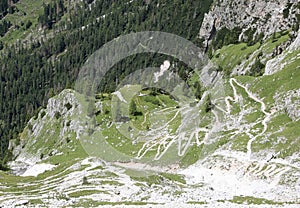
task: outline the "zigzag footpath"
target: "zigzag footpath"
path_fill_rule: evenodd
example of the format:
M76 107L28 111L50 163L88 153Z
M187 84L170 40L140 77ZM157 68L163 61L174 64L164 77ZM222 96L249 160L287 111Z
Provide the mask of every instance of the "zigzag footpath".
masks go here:
M261 105L261 109L260 107L261 112L265 115L265 117L262 122L263 128L263 129L261 132L254 136L248 133L247 134L250 138L250 139L247 144L247 156L250 161L251 157L252 151L251 147L254 140L255 141L256 139L264 134L268 128L268 121L269 121L272 114L268 112L266 112L266 106L264 102L259 98L251 92L250 92L248 88L240 83L234 78L230 78L229 82L233 90L233 98L229 96L225 98L225 100L227 108L227 114L230 114L231 110L231 106L229 102L229 100L233 101L234 102L238 102L239 100L239 96L237 95L237 91L235 86L233 83L233 82L240 87L243 88L249 97L250 98Z

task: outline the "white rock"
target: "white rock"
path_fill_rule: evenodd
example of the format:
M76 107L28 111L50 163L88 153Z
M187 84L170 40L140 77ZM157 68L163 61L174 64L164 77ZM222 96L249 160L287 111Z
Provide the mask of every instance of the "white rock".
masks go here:
M44 173L46 171L51 170L55 167L57 166L50 164L40 163L42 164L36 164L25 171L21 176L35 176L35 177L42 173Z

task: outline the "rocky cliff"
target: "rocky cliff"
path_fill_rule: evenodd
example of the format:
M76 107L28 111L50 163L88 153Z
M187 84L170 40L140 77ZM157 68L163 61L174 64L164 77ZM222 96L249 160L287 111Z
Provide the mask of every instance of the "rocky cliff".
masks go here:
M74 151L76 141L79 137L85 127L84 118L86 114L84 114L84 107L79 100L84 100L74 92L76 91L66 89L59 94L59 95L49 99L48 103L46 108L41 110L37 115L37 116L30 119L26 127L20 137L19 141L11 141L10 149L12 149L14 160L15 161L10 164L15 174L22 174L27 169L33 166L39 161L46 160L51 156L62 154L65 152Z
M239 39L241 40L245 39L247 35L245 32L249 30L254 30L253 39L260 34L263 34L265 38L276 32L292 29L296 24L298 16L300 12L300 4L298 1L288 0L268 0L270 1L262 0L255 1L249 0L216 0L213 5L209 13L205 15L203 23L201 27L199 36L207 42L212 36L212 31L217 30L217 31L224 27L231 29L238 27L242 29Z
M229 68L225 65L226 70L235 75L253 74L250 70L257 67L257 63L261 63L260 69L265 66L264 70L261 74L269 75L281 70L287 65L294 60L288 60L288 54L294 53L298 53L300 36L299 24L300 20L300 3L297 1L286 0L282 1L275 0L267 1L247 1L242 0L238 1L218 0L213 3L210 11L205 16L200 31L199 36L206 47L206 52L210 50L215 55L221 53L215 52L221 47L233 43L240 43L245 42L249 46L257 46L255 50L247 55L243 60L239 60L237 64ZM222 44L213 44L217 37L224 40L217 40ZM299 55L293 55L296 60ZM236 40L230 38L230 36L234 36ZM228 30L224 32L224 27Z

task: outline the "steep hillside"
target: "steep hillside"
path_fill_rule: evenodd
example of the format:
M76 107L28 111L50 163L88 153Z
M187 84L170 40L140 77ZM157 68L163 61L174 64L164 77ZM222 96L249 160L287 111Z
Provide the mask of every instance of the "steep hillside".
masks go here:
M300 16L300 3L296 1L279 1L275 0L269 1L226 1L220 0L214 2L210 12L205 15L202 26L200 30L199 37L203 42L209 55L212 56L212 53L219 54L214 51L220 49L225 45L241 43L246 43L243 45L241 44L242 53L233 55L242 55L245 57L236 59L230 63L230 68L225 72L241 75L245 74L256 75L262 75L263 73L254 68L263 68L266 64L268 60L273 59L267 66L266 73L268 74L272 71L276 71L279 66L278 59L282 59L285 55L278 56L293 43L298 35ZM290 49L293 50L299 48L299 43L296 41ZM234 48L232 48L231 53L234 53Z
M74 90L66 89L49 99L46 104L26 125L17 138L10 140L9 148L13 159L8 163L10 171L0 171L0 207L131 207L298 207L300 203L300 56L299 3L295 1L272 1L215 0L201 23L199 18L197 30L193 30L191 37L196 38L200 27L200 36L193 42L200 44L204 40L204 48L194 51L192 45L177 48L177 43L169 47L169 39L157 41L154 33L144 41L126 41L125 49L130 50L133 44L138 52L166 42L155 53L162 52L165 46L171 53L163 56L147 53L130 56L117 64L104 76L101 70L106 67L100 60L111 65L110 59L123 57L123 48L119 47L115 51L114 43L122 44L125 38L118 37L107 45L114 49L105 54L104 59L97 59L100 50L89 58L82 67ZM155 18L152 2L159 8L168 5L158 1L145 1L153 15L143 20L145 28ZM191 58L203 50L207 52L196 61ZM183 63L186 48L188 52L189 63ZM63 56L71 46L66 48L53 59ZM117 3L112 5L112 13L119 11ZM191 21L198 15L188 14L187 19ZM171 32L175 27L166 25L166 31ZM173 51L179 51L179 57L172 57ZM87 81L79 79L84 75L88 77ZM86 25L82 31L92 27ZM190 69L193 64L199 68ZM181 31L173 32L181 36ZM142 5L139 11L147 8ZM180 25L184 20L179 18Z
M191 147L180 161L163 167L141 162L129 160L124 157L122 161L110 158L108 163L99 158L88 156L89 150L82 148L82 133L89 128L83 118L88 118L87 111L88 102L72 91L66 89L60 95L49 100L47 108L39 113L37 117L30 120L21 137L19 146L14 147L15 161L10 164L15 173L22 176L12 176L2 173L2 205L23 203L29 206L44 204L59 206L142 205L165 207L171 206L171 200L186 207L195 205L224 206L239 207L241 203L265 207L299 204L299 151L299 112L298 104L300 99L299 92L299 59L295 59L295 63L286 66L283 70L272 75L256 78L245 76L232 78L224 83L226 91L224 96L212 101L215 107L210 111L204 111L203 117L209 116L222 127L213 142L205 139L210 132L211 125L207 124L208 131L199 131L199 144L194 139ZM97 128L104 136L110 147L129 156L138 156L138 149L142 148L142 144L132 145L118 141L125 140L117 129L119 124L112 122L111 105L110 100L131 97L122 89L111 98L106 95L100 96L97 102L95 112L98 112L96 118ZM139 96L135 98L137 113L141 108L142 114L132 117L134 125L138 128L147 128L146 124L152 127L154 120L146 117L145 106L152 107L155 97L149 100ZM171 109L174 104L162 95L156 98L170 104L160 106L159 111ZM100 136L95 132L90 134L90 138ZM46 170L35 178L26 176L36 176L41 171ZM199 109L207 105L203 102ZM174 154L171 146L168 151ZM145 90L140 94L148 94ZM18 193L24 193L17 198Z
M112 3L106 0L86 1L72 1L56 0L38 1L24 0L16 1L4 0L0 2L10 2L15 10L6 13L0 21L0 29L5 31L0 36L0 75L1 79L0 86L0 108L3 113L0 116L0 169L11 155L6 151L10 139L16 139L31 117L37 114L39 108L45 107L49 98L59 93L64 89L73 87L76 78L80 69L89 56L110 40L122 35L140 31L161 31L173 33L192 41L197 42L199 26L202 22L204 15L208 10L212 0L189 1L175 1L171 4L167 1L154 0L150 1L116 1ZM134 70L147 66L159 65L163 56L145 54L140 56L130 57L115 67L115 71L121 71L125 75ZM116 86L115 75L111 74L104 86L106 92L112 92ZM181 21L179 25L178 18Z

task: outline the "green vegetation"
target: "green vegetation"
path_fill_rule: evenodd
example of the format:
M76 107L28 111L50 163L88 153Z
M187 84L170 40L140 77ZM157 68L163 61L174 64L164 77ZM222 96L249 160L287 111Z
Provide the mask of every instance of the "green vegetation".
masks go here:
M141 202L128 201L126 202L127 201L121 202L110 202L106 201L100 202L102 201L97 201L87 200L87 202L77 204L74 206L93 206L110 205L114 206L119 205L134 205L139 206L140 204L140 206L152 204L154 205L156 204L160 204L158 203Z
M212 42L211 46L215 49L219 49L223 47L224 46L231 44L237 44L239 41L239 35L241 34L242 30L241 28L236 27L231 30L225 27L224 27L218 31Z
M152 118L152 122L155 122L152 117L155 111L162 110L166 108L171 108L175 109L178 104L171 96L163 92L156 89L149 89L147 90L142 90L140 93L144 96L135 96L131 102L129 107L130 117L133 125L137 128L141 130L149 130L152 125L150 120ZM174 133L178 127L180 123L180 114L176 120L170 123L171 128ZM166 114L167 120L169 120L175 116L176 112L173 112ZM156 113L156 115L158 120L160 115Z
M207 204L207 202L197 201L190 201L186 203L191 204L197 204L202 205Z
M156 30L173 33L196 42L198 33L204 14L209 8L212 0L208 1L175 1L171 4L155 0L147 2L143 1L134 1L129 4L125 1L112 4L103 0L96 1L91 10L88 9L88 1L84 1L77 4L67 4L63 1L56 0L42 1L23 0L15 4L16 11L11 14L4 14L7 8L5 4L0 13L5 16L5 21L10 22L15 29L11 29L0 39L2 47L0 60L2 68L0 72L1 81L0 88L0 109L4 112L0 115L0 119L5 125L1 126L0 131L1 144L0 149L0 158L3 159L8 146L8 139L17 138L19 133L23 130L27 121L34 115L40 106L44 106L49 98L63 89L72 87L80 68L90 55L107 42L120 35L138 31ZM145 54L127 58L117 65L102 83L106 90L110 92L115 88L115 72L120 79L133 70L149 65L160 65L166 56ZM158 2L161 6L157 8ZM104 14L106 18L101 18ZM181 72L185 72L183 67Z
M284 203L276 202L269 200L261 198L257 198L248 196L233 196L235 197L231 200L229 201L231 202L239 204L253 204L257 205L262 204L272 204L276 205L274 204L280 205Z
M10 3L16 3L20 0L14 0L10 1L6 0L1 0L0 3L0 17L1 19L7 15L7 14L11 14L15 12L16 12L17 9L15 8L13 4Z
M64 5L63 0L60 0L56 1L52 1L51 4L43 5L44 12L43 13L41 16L39 16L38 20L42 27L44 27L48 29L51 29L53 25L54 24L60 20L60 19L64 14L66 10L65 6Z
M249 72L247 73L251 76L260 76L264 74L264 70L263 70L265 67L265 65L261 63L260 59L256 58L255 62L254 63L251 67Z
M255 79L248 76L237 77L238 81L249 85L249 90L256 93L266 104L267 108L267 112L270 112L275 102L274 98L276 94L280 96L279 100L283 99L286 95L287 92L299 89L300 87L298 80L300 76L299 69L299 59L295 58L299 53L299 49L290 53L282 61L282 63L286 63L282 70L272 75L259 77ZM279 157L283 158L290 156L294 153L299 151L300 142L299 139L299 121L293 121L289 118L284 109L274 114L268 124L268 128L265 134L269 136L266 138L260 137L255 140L252 145L252 151L257 152L263 149L271 149L280 153ZM239 150L244 147L247 141L247 136L243 137L238 137L237 142L232 148ZM248 122L252 122L262 117L259 111L255 111L245 117ZM255 128L262 129L262 125ZM267 41L267 45L272 42ZM261 47L265 49L265 46Z
M14 1L13 7L0 0L0 50L1 55L0 86L0 165L0 195L16 196L39 195L36 199L28 198L30 206L43 205L52 198L46 195L53 192L53 199L68 201L75 207L91 207L105 205L149 205L148 199L154 200L151 195L139 195L146 190L162 190L161 195L176 197L187 194L185 188L196 188L208 185L202 182L192 185L188 184L183 175L161 172L132 170L114 166L115 164L97 160L92 153L86 153L83 139L94 139L90 144L93 153L102 152L104 160L122 162L129 166L136 162L140 149L146 152L140 163L151 161L158 152L169 148L166 154L157 164L163 166L163 160L171 161L170 158L178 155L180 141L175 137L182 120L179 103L175 98L162 90L154 88L141 89L141 85L128 85L114 93L116 86L129 74L138 69L153 66L159 67L167 58L171 63L171 70L177 73L191 88L197 99L190 103L190 107L194 107L201 98L205 89L199 82L199 76L183 63L169 56L153 53L141 54L128 57L115 65L99 84L96 100L102 105L97 110L94 101L82 96L77 97L84 113L76 111L77 104L67 103L63 106L68 112L75 110L74 115L67 116L60 111L54 112L53 119L41 108L46 105L48 99L66 88L72 88L80 68L92 53L109 41L121 35L137 31L154 30L175 33L196 43L201 42L197 38L199 26L212 1L175 0L171 3L164 0L111 2L104 0L93 1L87 0L69 4L62 0L31 0ZM231 30L224 28L217 32L208 51L212 57L212 61L219 66L218 71L223 71L228 76L238 66L250 69L245 76L236 77L236 81L243 84L267 105L267 113L274 109L276 96L283 100L286 93L300 88L299 49L287 54L280 64L284 63L284 70L269 76L263 76L266 61L280 53L279 46L290 39L289 30L276 33L267 40L263 40L264 33L254 37L255 30L251 29L245 31L244 43L239 42L240 28L236 27ZM243 88L234 83L239 98L238 102L229 101L233 109L226 118L241 122L222 132L209 132L214 141L197 145L193 138L191 145L184 156L177 160L175 165L184 168L209 155L207 162L225 160L227 156L211 155L216 150L224 146L228 150L247 152L249 133L255 136L263 130L262 120L266 114L261 112L261 105L251 99ZM253 152L274 150L282 160L300 150L299 129L300 121L291 121L284 108L270 116L266 132L254 140L251 147ZM9 139L14 139L17 145L22 145L22 151L38 157L44 163L53 164L57 167L34 177L21 177L8 174L6 164L13 154L7 150ZM199 132L199 140L203 139L210 128L215 115L219 103L208 94L199 110L201 120ZM240 204L267 204L282 205L283 203L250 196L236 196L228 202ZM119 194L121 201L111 202L102 199L92 200L98 194L113 196ZM126 188L128 184L134 186L130 201L121 192L111 189ZM225 83L225 96L234 96L229 83ZM88 135L80 134L83 140L78 140L76 131L83 127ZM60 184L69 185L67 195L62 194ZM209 203L205 201L187 201L195 206ZM288 4L283 15L288 15L291 5ZM71 177L79 177L74 183L68 184ZM121 93L125 101L117 102ZM250 130L243 124L253 124ZM91 157L84 166L82 160ZM261 171L267 170L268 165L263 165ZM25 123L34 115L24 130ZM96 119L89 123L85 119ZM167 146L173 138L174 144ZM276 168L286 166L276 164ZM81 122L77 129L76 121ZM229 200L216 200L221 203ZM94 159L100 164L90 162Z
M28 42L33 40L33 38L28 37L28 35L32 36L39 35L43 34L39 32L32 34L32 30L37 30L39 26L38 23L38 18L43 12L43 4L47 4L52 0L46 0L42 1L36 0L25 0L19 1L13 0L14 4L12 5L11 10L4 18L4 20L9 21L12 26L4 36L0 40L3 40L5 44L8 48L8 46L17 42L22 39L24 42L28 41Z
M250 89L253 93L254 92L258 93L261 98L264 98L264 103L265 101L268 106L271 106L274 102L273 96L274 97L277 91L278 92L286 92L290 90L295 90L300 88L300 84L297 78L299 78L300 76L300 72L299 68L300 64L300 60L298 59L291 59L291 57L294 57L296 53L297 55L299 52L299 50L296 51L292 53L294 54L288 54L285 60L282 61L287 62L285 61L289 60L285 66L284 65L284 69L272 75L260 77L254 81L248 83L251 83ZM243 80L243 78L239 78L239 80ZM246 77L246 79L250 79L248 78Z
M290 11L289 11L291 8L293 4L289 2L288 1L286 7L283 11L283 14L284 18L288 18Z
M225 75L229 76L234 68L240 65L241 70L247 68L245 67L250 67L250 69L247 73L247 75L254 76L259 76L263 75L266 61L270 59L270 55L273 55L274 51L282 44L286 42L290 39L289 35L289 31L283 31L276 33L270 38L264 41L262 40L263 34L259 35L255 40L251 40L250 43L245 40L248 43L241 43L225 44L221 47L217 47L216 50L212 56L212 61L218 65L221 71L224 71ZM249 31L244 32L249 35L253 34ZM244 62L243 66L241 64Z
M5 20L4 20L0 22L0 36L4 36L5 34L11 26L11 23ZM2 46L1 51L3 48L3 43L2 41Z
M186 182L183 175L174 174L166 173L161 173L161 175L167 179L171 180L169 181L174 181L178 182L182 184L186 184Z
M202 150L203 146L202 144L199 148L197 145L193 145L184 157L181 159L180 164L181 167L187 167L192 164L193 164L199 160L203 154Z
M98 190L82 190L74 192L73 192L67 195L70 197L77 197L75 198L82 196L87 196L89 195L103 193L107 194L109 193L104 191Z
M281 114L270 121L270 129L269 131L271 134L269 138L263 146L266 148L268 147L275 150L276 152L280 152L280 153L279 157L284 158L285 158L292 155L296 152L300 152L300 146L299 131L300 121L294 122L292 122L290 118L286 115L285 114ZM254 144L254 149L258 150L262 148L261 147L259 142L258 142ZM283 128L282 132L280 129Z
M38 205L43 204L43 201L39 199L30 199L29 202L30 205Z
M134 141L138 135L142 132L146 133L150 132L152 128L155 129L164 125L170 134L174 134L181 123L181 117L177 109L178 103L171 96L160 90L156 89L147 89L141 90L139 85L128 85L118 90L122 96L129 104L117 103L118 97L112 97L113 101L106 97L101 96L102 106L102 112L97 113L96 118L96 122L102 129L101 138L118 151L123 153L126 155L136 157L139 150L141 150L146 141L145 139ZM145 158L152 158L156 153L157 146L145 154ZM154 138L157 133L154 135L149 134L147 139L159 140L164 138ZM133 135L128 139L127 132ZM126 114L127 110L129 110L129 114L127 118ZM112 121L116 122L118 123L112 123Z
M225 74L228 75L232 72L233 68L239 65L244 60L245 60L249 59L250 55L254 53L260 46L259 42L252 46L247 46L247 44L245 43L241 43L234 45L234 44L222 47L221 49L216 51L214 57L213 55L212 61L221 66L224 71Z
M151 186L153 184L163 184L167 180L179 182L181 184L186 184L186 182L183 177L183 176L175 174L165 173L161 173L159 174L152 175L146 176L131 176L132 179L138 181L142 182L146 182L148 186Z
M231 142L231 149L234 150L238 151L247 152L247 144L250 139L248 135L244 134L240 134L232 141Z
M261 50L266 54L271 54L277 47L283 43L288 41L290 38L288 33L290 32L288 31L281 31L283 32L274 33L272 37L266 40L264 44L262 46Z

